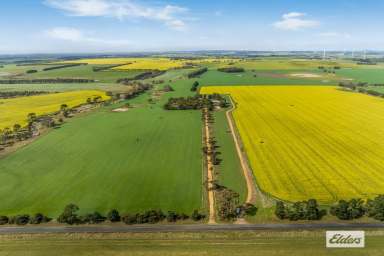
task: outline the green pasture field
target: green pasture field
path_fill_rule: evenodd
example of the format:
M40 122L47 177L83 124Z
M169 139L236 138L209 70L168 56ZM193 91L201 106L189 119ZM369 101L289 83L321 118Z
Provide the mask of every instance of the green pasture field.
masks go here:
M139 71L120 71L106 70L97 72L93 71L93 67L97 67L99 65L83 65L79 66L71 67L39 72L31 74L28 74L23 77L28 78L58 78L56 77L65 78L84 78L97 80L98 82L115 83L117 79L134 77L134 76L143 72Z
M328 85L337 84L337 82L332 80L319 78L317 79L299 78L289 77L289 73L315 73L311 70L302 71L302 70L286 72L288 71L275 71L271 72L270 70L257 71L253 71L247 70L242 73L228 73L222 72L215 70L209 70L208 72L202 75L200 79L196 79L203 85L259 85L272 85L277 84L298 85L302 84L305 85L312 84L317 85L321 84Z
M373 68L368 68L348 69L342 69L339 71L337 71L337 74L345 77L353 79L356 82L378 83L383 83L384 85L384 68L377 68L371 67Z
M201 209L204 205L202 198L202 152L201 148L202 128L200 111L165 111L162 106L167 97L190 93L189 86L182 88L185 84L180 83L175 92L164 94L156 104L148 103L151 92L129 101L132 107L127 112L117 113L111 111L124 103L100 109L94 113L82 117L74 118L60 128L50 132L33 143L0 160L0 214L13 214L42 212L55 218L67 203L74 203L80 206L82 212L99 211L103 214L114 207L123 212L136 212L151 209L174 210L189 214L195 209Z
M218 172L217 176L220 184L225 186L240 194L240 201L243 202L246 200L247 190L246 182L244 176L238 156L236 150L232 135L231 135L225 112L227 110L222 110L214 113L214 119L215 121L213 127L214 132L214 136L217 141L218 148L217 151L221 153L219 157L222 160L219 166L216 168Z
M325 231L283 231L277 232L269 231L259 231L255 232L235 232L167 233L106 234L51 234L29 235L1 235L0 240L0 256L19 256L23 255L38 256L49 256L57 253L58 248L60 248L60 255L92 255L127 256L134 255L151 256L170 255L177 256L181 255L186 256L208 255L219 256L230 256L234 255L249 256L259 255L268 256L292 255L299 256L315 255L320 256L340 256L344 255L355 256L380 256L384 250L383 235L382 231L366 231L366 248L350 249L330 249L325 247Z

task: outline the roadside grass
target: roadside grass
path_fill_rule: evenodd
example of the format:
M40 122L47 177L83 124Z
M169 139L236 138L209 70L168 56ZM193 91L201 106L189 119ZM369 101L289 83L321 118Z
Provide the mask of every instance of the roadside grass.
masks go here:
M114 256L131 255L156 256L165 255L171 255L175 256L182 255L194 256L201 255L214 255L221 256L242 255L246 256L261 255L269 256L286 255L305 256L315 254L321 256L329 255L372 256L381 256L384 248L382 231L366 231L366 248L361 249L325 249L325 231L277 231L235 232L163 233L146 233L126 234L122 233L100 234L70 234L6 235L0 235L0 255L15 256L27 255L34 256L42 256L56 254L59 247L61 255L110 255Z

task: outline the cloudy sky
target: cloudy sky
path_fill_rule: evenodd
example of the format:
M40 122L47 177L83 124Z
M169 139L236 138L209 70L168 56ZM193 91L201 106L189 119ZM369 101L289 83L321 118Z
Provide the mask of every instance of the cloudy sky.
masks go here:
M287 50L362 50L366 49L384 50L384 39L382 13L384 13L384 1L374 0L324 0L320 1L300 0L271 0L265 1L245 0L241 1L225 0L163 0L16 0L1 0L0 5L0 53L71 53L151 51L176 50Z

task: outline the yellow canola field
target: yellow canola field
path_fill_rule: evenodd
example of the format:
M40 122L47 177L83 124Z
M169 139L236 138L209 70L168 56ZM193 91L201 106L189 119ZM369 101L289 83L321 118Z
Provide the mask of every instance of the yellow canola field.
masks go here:
M221 63L223 64L235 62L239 61L238 59L222 58L213 58L191 59L181 59L159 58L151 57L153 58L95 58L85 59L71 60L59 62L60 64L77 63L86 63L92 65L122 65L111 69L116 70L158 70L165 71L171 69L181 68L191 63L196 65L203 64Z
M35 113L38 115L42 115L59 111L62 104L66 104L70 107L74 107L86 103L88 97L92 99L97 96L101 96L104 101L110 98L105 92L93 90L85 90L83 91L78 91L58 93L23 97L8 99L0 99L0 130L1 130L7 127L12 129L15 124L19 124L23 126L27 125L27 117L29 113Z
M378 194L384 194L384 99L361 94L343 91L335 87L304 86L218 86L216 87L203 87L201 93L208 94L212 93L229 94L237 104L237 108L234 112L234 118L258 184L263 191L277 198L288 201L306 200L312 198L318 199L321 203L328 204L341 199L373 197Z
M122 65L111 69L116 70L166 70L183 67L187 61L181 60L174 60L167 58L94 58L90 59L86 59L72 60L61 62L62 63L86 63L92 65Z

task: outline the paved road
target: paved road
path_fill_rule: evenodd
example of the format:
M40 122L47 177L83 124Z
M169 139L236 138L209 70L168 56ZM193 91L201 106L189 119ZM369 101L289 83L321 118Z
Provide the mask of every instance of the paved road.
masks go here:
M270 230L282 231L299 230L333 229L343 230L346 229L384 229L384 223L350 223L346 224L336 223L318 223L314 224L247 224L239 225L231 224L209 225L204 224L194 225L157 225L115 226L99 225L101 226L24 226L0 227L0 234L18 234L57 233L127 233L172 232L199 232L222 231L247 231Z

